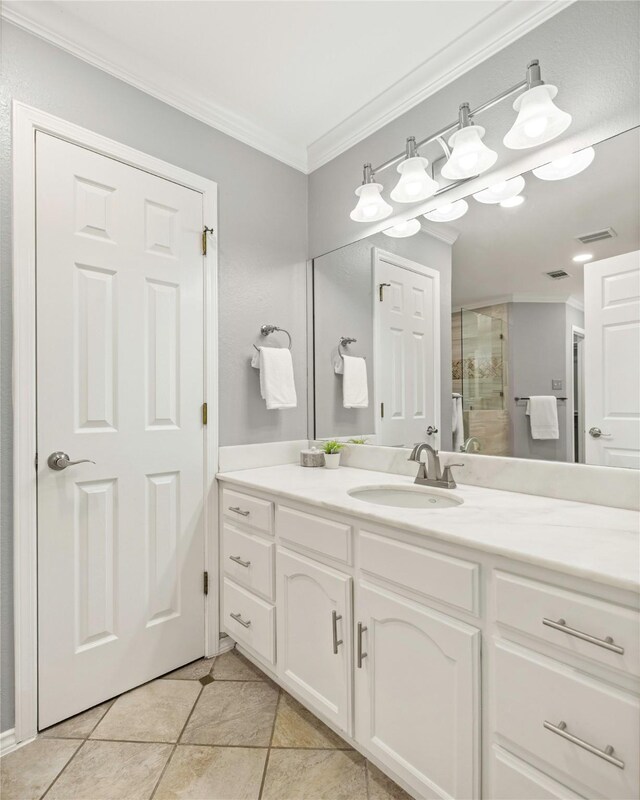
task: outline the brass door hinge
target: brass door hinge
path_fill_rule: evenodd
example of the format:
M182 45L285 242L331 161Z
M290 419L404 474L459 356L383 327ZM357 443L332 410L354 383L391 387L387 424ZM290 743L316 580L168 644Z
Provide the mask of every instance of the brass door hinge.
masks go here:
M202 404L201 414L202 412L202 423L203 425L207 425L208 421L208 407L206 402Z
M205 256L207 255L207 233L213 233L215 229L205 226L202 233L202 255Z
M381 402L380 406L380 410L381 418L384 418L384 402Z
M380 283L379 286L379 301L383 303L384 297L384 287L387 287L392 285L389 283Z
M203 574L203 591L205 595L208 595L209 591L209 576L207 571L206 570Z

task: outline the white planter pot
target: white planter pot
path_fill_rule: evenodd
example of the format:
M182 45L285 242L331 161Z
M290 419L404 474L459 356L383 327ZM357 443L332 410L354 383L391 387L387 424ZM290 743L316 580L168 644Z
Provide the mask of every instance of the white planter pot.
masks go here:
M325 467L329 469L337 469L339 466L341 453L337 453L329 454L325 453Z

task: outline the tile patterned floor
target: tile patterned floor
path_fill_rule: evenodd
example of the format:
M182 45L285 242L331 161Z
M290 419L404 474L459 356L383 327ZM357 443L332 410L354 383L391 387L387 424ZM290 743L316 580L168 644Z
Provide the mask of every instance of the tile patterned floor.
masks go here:
M0 760L1 800L219 800L411 800L407 794L238 653L232 651L213 659L202 659L44 731L37 739Z

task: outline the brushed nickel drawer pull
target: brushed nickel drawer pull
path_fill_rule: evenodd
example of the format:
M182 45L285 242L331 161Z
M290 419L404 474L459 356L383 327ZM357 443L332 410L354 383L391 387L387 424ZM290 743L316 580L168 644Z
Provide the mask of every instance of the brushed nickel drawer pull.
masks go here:
M368 656L368 652L363 652L362 645L362 641L363 633L367 631L367 627L359 622L357 625L357 667L362 669L362 663L364 658Z
M609 636L604 639L601 639L568 626L562 617L556 621L547 618L543 618L543 625L547 626L596 645L621 655L625 654L622 646L615 644L613 638Z
M332 629L333 651L334 654L338 654L338 649L339 645L343 644L343 639L338 639L337 626L337 622L342 619L342 615L340 615L334 610L332 613Z
M543 721L544 728L554 733L612 764L620 769L624 769L625 765L623 761L613 756L614 749L612 745L607 745L604 750L598 748L570 733L566 730L567 726L564 720L555 725L547 721Z
M244 627L248 629L251 625L251 620L246 621L242 619L241 614L239 613L230 613L230 616L236 621Z
M248 511L243 510L239 507L228 507L230 511L246 517L250 515L250 511L246 510Z
M243 567L247 568L251 565L251 561L245 561L239 556L235 556L231 555L230 554L229 559Z

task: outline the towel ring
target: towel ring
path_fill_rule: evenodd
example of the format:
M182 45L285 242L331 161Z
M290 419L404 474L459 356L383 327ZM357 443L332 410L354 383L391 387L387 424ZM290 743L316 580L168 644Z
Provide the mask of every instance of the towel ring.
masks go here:
M338 353L341 358L344 358L344 355L340 348L344 348L353 343L357 343L357 339L349 337L341 337L339 341L338 349Z
M261 325L260 331L261 335L265 337L275 332L282 332L286 334L288 338L288 349L291 350L292 348L292 337L288 331L277 326L269 324ZM254 348L259 352L259 348L254 344Z

